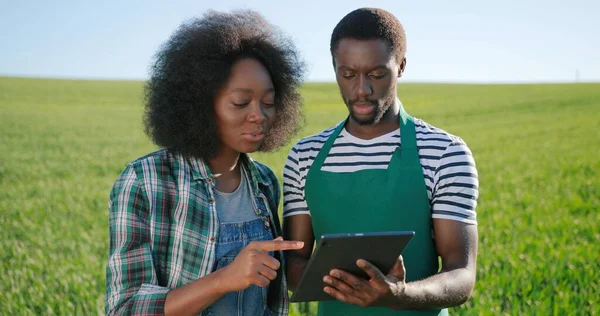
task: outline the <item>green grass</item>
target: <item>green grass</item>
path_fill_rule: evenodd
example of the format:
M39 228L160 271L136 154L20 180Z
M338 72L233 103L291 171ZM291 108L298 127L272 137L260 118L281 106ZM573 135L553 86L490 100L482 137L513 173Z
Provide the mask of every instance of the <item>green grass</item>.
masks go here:
M401 98L409 113L461 137L468 143L475 157L480 177L478 279L473 298L465 305L450 311L456 314L600 314L597 302L600 292L598 277L600 255L600 84L524 85L459 85L403 84L398 88ZM127 162L155 149L142 132L141 121L142 84L138 82L45 80L0 78L0 314L94 314L103 312L104 270L108 244L107 197L112 183ZM306 105L306 125L298 137L317 132L341 120L346 113L335 84L307 84L302 91ZM293 142L275 153L253 155L257 159L269 164L280 177L285 158ZM315 305L301 306L293 304L292 315L300 315L299 309L315 311Z

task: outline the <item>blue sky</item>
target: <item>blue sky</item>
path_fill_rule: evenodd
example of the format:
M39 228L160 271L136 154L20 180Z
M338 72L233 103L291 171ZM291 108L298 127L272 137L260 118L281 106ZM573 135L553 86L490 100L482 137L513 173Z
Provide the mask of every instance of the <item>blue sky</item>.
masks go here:
M334 76L329 53L329 37L334 26L345 14L358 7L371 6L380 7L395 13L407 31L408 64L403 81L440 82L573 82L579 77L579 81L600 81L600 0L543 1L530 0L493 2L485 1L325 1L304 0L300 1L191 1L183 0L161 1L33 1L0 1L0 75L70 78L127 79L145 79L148 75L148 67L156 50L184 20L202 15L207 9L224 10L243 8L255 9L293 38L309 66L308 81L334 81Z

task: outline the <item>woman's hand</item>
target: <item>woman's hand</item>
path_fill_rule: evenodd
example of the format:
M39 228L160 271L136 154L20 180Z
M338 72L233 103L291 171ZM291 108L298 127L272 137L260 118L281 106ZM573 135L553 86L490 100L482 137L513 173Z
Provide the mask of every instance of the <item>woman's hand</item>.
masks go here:
M279 261L268 254L273 251L296 250L303 248L304 243L297 241L284 241L281 236L271 241L262 241L252 242L240 252L232 263L223 268L222 275L223 285L229 293L243 290L252 285L256 285L262 287L267 287L277 276L277 271L281 265Z

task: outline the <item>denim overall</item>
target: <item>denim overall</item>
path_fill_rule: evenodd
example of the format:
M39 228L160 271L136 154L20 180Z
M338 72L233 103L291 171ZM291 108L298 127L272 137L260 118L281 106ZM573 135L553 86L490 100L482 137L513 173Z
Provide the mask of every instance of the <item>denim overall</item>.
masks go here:
M227 210L219 209L218 200L216 206L220 216L219 232L216 244L216 261L213 271L220 269L232 263L241 250L253 241L265 241L272 240L273 236L270 228L262 218L269 215L264 206L258 207L253 199L245 172L242 170L242 180L239 188L232 194L240 193L243 197L243 210ZM268 288L262 288L254 284L242 291L228 293L212 304L201 314L218 316L227 315L273 315L267 305ZM226 220L222 220L222 212L229 212ZM238 220L236 212L242 213Z

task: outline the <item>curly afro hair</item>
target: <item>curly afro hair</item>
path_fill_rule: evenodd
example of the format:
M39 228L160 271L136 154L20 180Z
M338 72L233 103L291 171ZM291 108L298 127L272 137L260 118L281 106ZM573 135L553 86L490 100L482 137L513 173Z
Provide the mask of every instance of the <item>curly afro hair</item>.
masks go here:
M177 151L183 154L205 159L214 158L220 146L220 142L217 130L214 104L215 96L228 80L233 64L241 58L254 58L263 64L270 74L275 90L276 117L259 151L272 151L283 145L298 131L303 120L301 109L302 100L298 90L302 82L305 69L305 65L292 42L257 12L246 10L227 13L210 11L201 18L189 20L181 25L155 55L155 61L150 70L150 78L145 87L145 111L143 121L146 133L157 145Z
M405 55L406 51L406 37L404 28L398 19L391 13L385 10L377 8L360 8L349 13L340 20L332 32L330 43L330 51L333 57L340 41L345 38L364 40L380 39L384 41L388 44L389 50L396 58L396 62L401 62Z

